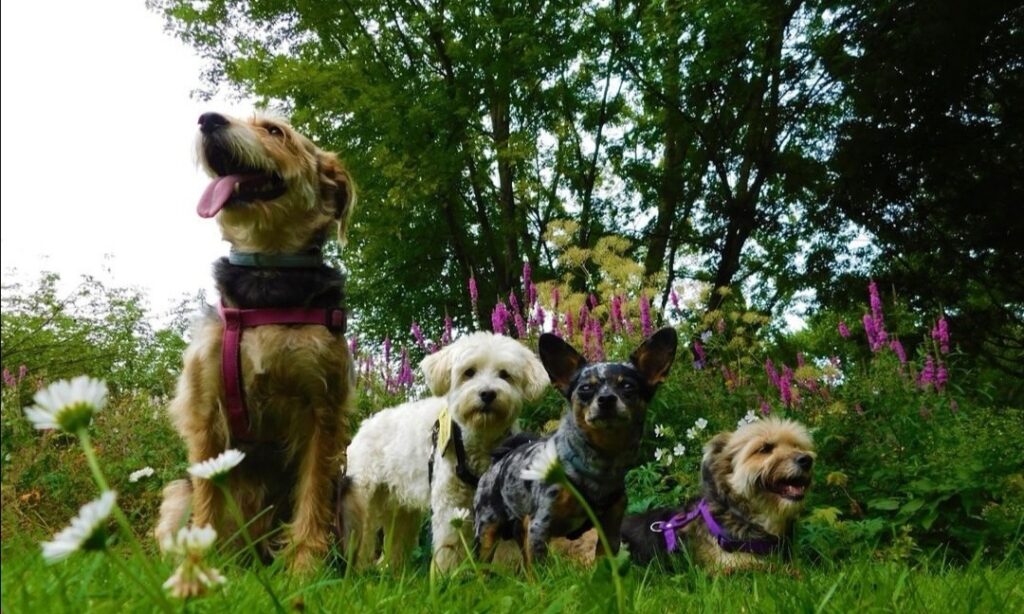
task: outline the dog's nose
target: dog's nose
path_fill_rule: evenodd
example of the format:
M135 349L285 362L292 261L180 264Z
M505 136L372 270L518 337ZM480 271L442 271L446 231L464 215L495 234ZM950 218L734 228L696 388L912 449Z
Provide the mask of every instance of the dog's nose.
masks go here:
M813 457L808 454L804 454L799 456L795 459L796 464L803 470L810 470L813 465Z
M614 395L602 395L598 397L597 402L600 409L607 410L615 409L617 406L618 398Z
M484 390L479 393L479 396L485 405L492 403L496 398L496 392L492 390Z
M220 127L225 126L229 123L227 118L219 113L209 112L202 114L199 118L198 123L200 127L200 131L206 134L212 133Z

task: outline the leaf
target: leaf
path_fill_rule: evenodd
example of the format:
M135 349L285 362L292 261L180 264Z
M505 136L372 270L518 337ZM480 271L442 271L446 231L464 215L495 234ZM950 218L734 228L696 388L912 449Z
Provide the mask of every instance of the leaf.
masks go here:
M881 499L870 500L867 505L871 509L888 511L897 510L899 507L899 500L892 498L885 498Z
M809 521L827 525L830 526L834 526L838 524L838 518L842 511L834 507L820 507L814 509L808 516Z

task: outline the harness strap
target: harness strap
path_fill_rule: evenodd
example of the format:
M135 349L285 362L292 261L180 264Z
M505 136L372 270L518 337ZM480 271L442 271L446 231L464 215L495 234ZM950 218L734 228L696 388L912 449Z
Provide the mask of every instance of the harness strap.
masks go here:
M241 441L251 440L250 420L245 402L241 372L241 357L240 344L244 329L267 325L322 325L343 335L346 330L347 320L345 310L338 308L297 308L241 309L225 307L222 303L218 310L223 323L221 367L225 391L226 414L232 436Z
M667 551L671 553L677 549L676 531L686 526L698 518L702 517L709 531L715 538L720 547L727 552L742 552L761 555L768 554L779 547L781 540L773 535L763 539L739 540L729 537L724 528L715 520L705 499L701 499L695 508L685 513L677 514L667 521L651 523L650 529L655 532L661 532L664 537Z
M475 475L469 467L467 456L462 436L461 428L452 420L451 425L451 440L455 447L456 461L456 475L459 479L472 488L476 488L479 482L479 476ZM428 466L428 481L432 485L434 460L437 452L438 437L440 429L440 420L436 420L432 429L432 448ZM445 449L439 452L443 456Z

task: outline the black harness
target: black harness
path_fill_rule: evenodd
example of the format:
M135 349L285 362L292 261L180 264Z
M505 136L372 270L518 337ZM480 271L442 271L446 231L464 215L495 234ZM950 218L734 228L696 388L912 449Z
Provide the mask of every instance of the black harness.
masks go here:
M451 442L455 445L456 463L456 475L463 482L472 488L476 488L480 479L469 467L465 448L460 427L453 419L451 423ZM428 481L432 485L433 477L433 467L435 456L437 452L437 445L440 428L440 420L436 420L432 429L432 449L428 466ZM440 453L443 457L444 450Z

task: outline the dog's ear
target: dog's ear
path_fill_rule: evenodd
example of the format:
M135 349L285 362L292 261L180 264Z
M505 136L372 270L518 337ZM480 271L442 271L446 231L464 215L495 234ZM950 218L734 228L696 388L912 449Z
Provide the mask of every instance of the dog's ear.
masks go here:
M725 494L728 488L727 476L732 473L732 464L730 456L724 452L732 436L732 432L722 432L717 434L705 444L701 467L703 494L716 500L721 500Z
M641 374L650 386L655 386L664 381L667 376L675 357L678 340L677 332L672 327L666 327L657 331L642 344L630 357L630 361Z
M425 357L420 364L420 369L424 375L426 384L434 396L443 396L447 394L451 386L452 352L453 346L449 345Z
M525 380L524 391L524 395L527 400L532 401L536 400L542 397L548 388L550 382L548 373L539 359L528 349L524 347L524 353L528 355L524 359L524 376Z
M570 396L570 387L576 374L587 363L586 359L571 346L556 335L549 333L540 335L539 344L539 351L540 359L553 385L565 396Z
M347 241L347 232L356 201L356 191L354 182L349 174L335 154L326 152L319 152L318 157L319 180L322 202L330 207L330 211L338 223L338 240L343 247Z

